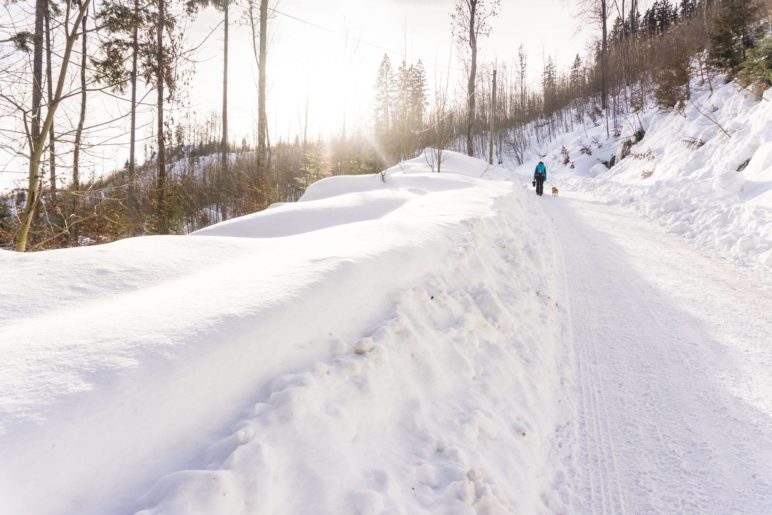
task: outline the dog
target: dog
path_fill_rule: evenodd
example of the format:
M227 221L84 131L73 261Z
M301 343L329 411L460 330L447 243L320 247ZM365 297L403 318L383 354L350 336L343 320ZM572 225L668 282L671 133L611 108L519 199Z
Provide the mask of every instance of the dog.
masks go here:
M558 196L559 192L558 188L554 186L552 186L551 190L552 192L552 196Z

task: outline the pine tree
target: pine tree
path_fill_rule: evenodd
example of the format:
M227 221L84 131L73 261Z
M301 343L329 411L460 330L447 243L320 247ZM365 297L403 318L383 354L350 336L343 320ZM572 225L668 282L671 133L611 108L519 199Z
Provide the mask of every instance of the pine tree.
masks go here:
M584 80L582 68L582 61L578 53L571 67L570 78L570 84L573 91L575 95L581 94L583 87L583 82Z
M97 81L122 93L130 89L130 104L129 155L127 164L128 180L128 206L129 214L132 219L137 215L138 207L136 193L136 132L138 76L152 73L148 70L141 70L140 66L148 64L152 59L152 49L148 43L150 29L152 25L151 15L140 0L113 0L108 2L103 2L97 14L97 23L101 28L101 40L97 54L91 59Z
M374 127L376 136L384 139L391 129L391 115L393 101L391 88L393 72L390 59L385 53L379 67L376 79L375 88L375 113L374 111L375 122Z
M727 68L735 73L746 58L747 51L753 47L758 36L753 29L753 23L758 17L760 9L758 5L748 0L725 0L719 4L719 11L710 32L710 58L714 65Z
M641 29L642 22L642 18L636 1L632 1L630 12L628 18L629 31L631 35L637 34Z
M409 88L411 129L416 132L422 128L424 121L425 111L427 104L427 81L424 67L420 59L416 65L410 66L410 81Z

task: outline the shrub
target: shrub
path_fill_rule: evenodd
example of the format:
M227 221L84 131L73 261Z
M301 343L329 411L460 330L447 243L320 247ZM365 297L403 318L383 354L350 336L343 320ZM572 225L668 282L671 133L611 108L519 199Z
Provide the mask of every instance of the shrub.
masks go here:
M747 57L742 63L737 77L740 84L747 87L755 84L760 86L762 92L772 85L772 36L768 35L761 42L758 47L753 49L748 52Z
M700 138L689 137L682 140L689 150L695 150L700 148L705 145L705 141Z
M633 159L639 160L652 161L656 159L654 152L650 148L644 152L639 153L635 152L631 152L630 155Z

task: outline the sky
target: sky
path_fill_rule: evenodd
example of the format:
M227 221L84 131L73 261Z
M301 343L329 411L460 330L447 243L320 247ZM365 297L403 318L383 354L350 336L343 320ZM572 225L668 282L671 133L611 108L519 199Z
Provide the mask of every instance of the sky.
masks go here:
M455 2L451 0L281 0L275 4L274 17L269 25L270 41L268 61L268 116L273 140L296 135L307 97L309 102L309 128L312 133L324 135L341 130L345 111L349 127L368 117L372 110L372 94L377 68L384 54L388 54L395 68L405 57L410 64L422 59L430 82L450 76L451 87L461 87L463 67L459 48L452 39L450 14ZM480 42L480 61L513 64L518 46L523 42L529 54L529 75L537 80L544 55L554 55L560 67L567 67L577 53L583 53L589 36L577 22L575 2L564 0L525 1L502 0L499 16L492 23L492 34ZM233 131L240 134L252 133L256 117L256 73L249 34L245 25L233 29L229 96L236 100L229 116ZM197 65L197 76L212 82L222 74L222 35L219 29L199 58L203 61ZM218 87L199 88L190 100L199 113L220 109L221 93ZM204 37L221 19L221 13L210 8L190 28L191 37Z
M384 54L388 54L395 67L405 58L410 64L422 60L432 91L435 81L449 82L452 93L463 96L464 68L460 47L452 40L451 15L456 0L278 0L272 4L273 17L269 23L268 85L267 98L269 133L272 142L295 137L301 127L306 100L309 108L309 138L341 134L345 121L348 132L355 127L365 127L371 118L373 90L377 69ZM537 84L544 56L554 56L560 69L567 69L577 53L585 55L592 31L578 16L577 0L502 0L499 15L492 20L492 33L479 42L479 62L513 66L518 47L522 42L528 53L529 79ZM222 13L209 7L186 25L184 31L188 47L200 47L193 56L195 68L186 101L188 113L202 121L221 110L222 98ZM256 126L257 100L256 69L243 0L239 0L231 11L231 28L229 70L229 114L230 142L238 144L245 138L252 141ZM127 158L128 137L119 136L108 145L93 149L85 168L96 176L123 165ZM0 156L0 189L23 184L25 163ZM89 102L89 116L95 121L120 108L112 98L92 98ZM149 115L139 123L146 128L140 138L151 140L152 119ZM141 162L148 151L140 144L137 157ZM85 136L94 144L100 141L99 134ZM185 113L175 112L170 115L178 121Z

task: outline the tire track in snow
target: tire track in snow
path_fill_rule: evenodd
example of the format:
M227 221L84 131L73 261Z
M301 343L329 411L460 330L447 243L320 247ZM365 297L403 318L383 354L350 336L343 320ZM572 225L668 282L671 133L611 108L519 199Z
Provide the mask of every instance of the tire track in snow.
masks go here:
M555 234L563 251L571 327L568 334L573 341L579 395L574 454L578 461L576 483L577 513L764 513L772 501L772 475L767 464L772 462L772 414L737 397L731 386L721 382L737 375L734 365L745 371L733 344L748 335L764 335L771 321L749 316L733 326L724 322L721 335L710 330L713 319L701 319L647 275L647 266L656 267L686 259L671 241L634 224L641 222L606 207L564 199L544 199L545 212L555 221ZM641 269L629 261L634 260L618 243L637 238L649 257ZM707 299L724 296L719 279L700 277ZM759 286L755 302L769 302L770 293ZM686 265L681 273L685 285L695 272ZM700 263L701 272L725 265ZM722 337L727 330L735 329L736 338ZM763 379L751 378L749 384L764 384ZM736 330L740 325L755 328L745 332Z

